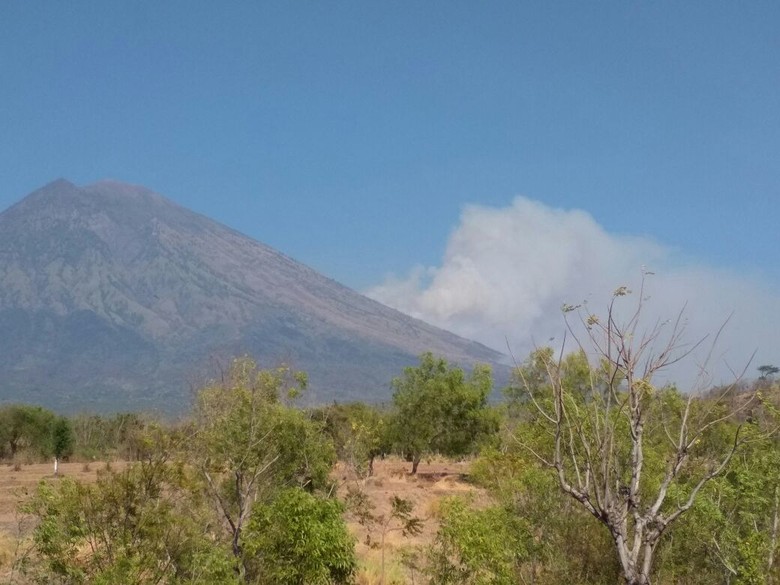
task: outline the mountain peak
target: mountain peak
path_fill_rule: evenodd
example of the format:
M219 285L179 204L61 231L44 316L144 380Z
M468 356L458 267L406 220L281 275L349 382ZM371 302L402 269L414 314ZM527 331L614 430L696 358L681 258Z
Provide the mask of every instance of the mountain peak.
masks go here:
M16 203L0 214L0 219L6 219L9 217L14 217L20 213L25 213L31 209L41 206L57 206L60 200L71 200L79 196L80 192L78 187L66 179L62 178L58 178L34 191Z
M78 187L67 179L60 177L43 186L40 190L53 190L66 188L71 189L77 189Z
M54 196L71 194L75 192L79 191L79 187L68 180L64 178L59 178L48 183L35 191L23 199L33 198L44 196Z
M119 194L151 194L155 192L143 186L112 179L103 179L82 187L85 191L100 192L111 192Z
M143 186L119 181L111 179L106 179L84 186L81 190L90 195L119 199L136 199L143 203L150 203L168 205L176 205L175 203L161 195Z
M27 196L21 201L79 195L97 195L118 198L137 197L154 199L160 202L164 201L169 202L166 198L143 186L124 182L112 179L105 179L81 187L64 178L59 178L48 183Z

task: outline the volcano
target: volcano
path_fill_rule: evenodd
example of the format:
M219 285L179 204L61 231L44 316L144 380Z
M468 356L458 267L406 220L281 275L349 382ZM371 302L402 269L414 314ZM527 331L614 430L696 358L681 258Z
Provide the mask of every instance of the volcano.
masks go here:
M381 401L389 399L389 381L425 351L431 351L467 367L477 362L500 363L503 356L490 348L422 322L361 295L264 244L180 206L144 187L107 180L82 187L59 179L32 193L0 215L0 402L31 402L65 411L157 410L170 413L183 412L189 405L193 389L223 371L233 356L248 354L266 368L283 362L310 375L310 401L354 400Z

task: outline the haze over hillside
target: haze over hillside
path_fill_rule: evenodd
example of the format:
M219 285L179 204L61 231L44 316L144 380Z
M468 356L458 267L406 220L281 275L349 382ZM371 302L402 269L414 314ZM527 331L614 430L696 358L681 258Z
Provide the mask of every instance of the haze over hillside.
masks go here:
M0 216L0 401L26 401L72 410L83 409L156 408L175 412L186 407L190 386L216 374L216 366L234 355L248 353L269 367L283 360L309 373L313 397L319 401L354 398L387 399L390 379L428 349L464 364L501 361L499 352L421 322L348 289L267 246L182 207L142 187L107 180L81 188L60 179L29 195Z

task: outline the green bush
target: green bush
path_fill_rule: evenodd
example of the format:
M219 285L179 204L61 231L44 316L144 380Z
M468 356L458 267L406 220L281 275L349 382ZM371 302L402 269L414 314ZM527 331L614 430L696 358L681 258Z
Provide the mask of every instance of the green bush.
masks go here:
M342 516L344 506L336 500L318 498L299 488L293 488L281 492L269 505L256 505L243 536L243 547L248 559L248 578L264 585L334 585L351 583L356 565L353 539L348 532Z

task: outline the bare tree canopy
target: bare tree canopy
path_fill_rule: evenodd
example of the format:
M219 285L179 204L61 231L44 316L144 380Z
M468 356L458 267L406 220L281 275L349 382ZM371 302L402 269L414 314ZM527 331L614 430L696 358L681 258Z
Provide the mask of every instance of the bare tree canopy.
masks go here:
M514 439L554 472L560 487L609 530L626 584L649 585L656 548L668 528L692 507L705 484L723 473L742 444L756 438L757 430L741 422L738 414L749 408L757 398L754 393L735 403L726 401L731 385L713 399L701 400L696 388L683 394L673 386L654 386L655 375L690 355L702 342L684 345L682 311L673 322L657 323L644 330L643 315L643 290L627 318L618 318L618 303L624 303L632 292L623 286L615 290L604 316L594 315L581 306L564 306L568 339L573 339L578 352L565 356L563 347L557 359L550 348L537 350L516 372L516 392L523 394L530 405L531 419L524 432L515 431ZM721 435L726 427L728 440L712 441L709 435L717 430ZM701 364L702 377L706 374L707 361Z

